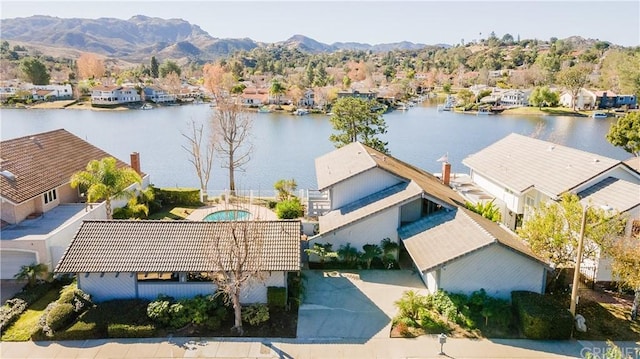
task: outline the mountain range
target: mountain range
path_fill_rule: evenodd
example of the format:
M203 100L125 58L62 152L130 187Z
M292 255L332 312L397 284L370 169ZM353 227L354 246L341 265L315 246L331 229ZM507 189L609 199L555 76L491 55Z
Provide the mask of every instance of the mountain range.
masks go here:
M62 18L38 15L29 17L6 19L0 23L0 33L3 41L15 41L52 48L89 52L136 62L147 61L152 55L160 59L187 59L205 61L228 55L238 50L251 50L255 48L276 45L297 49L304 52L332 52L342 50L359 50L381 52L400 49L413 50L427 47L427 45L404 42L374 45L352 42L339 42L328 45L302 35L295 35L284 41L271 44L257 42L249 38L215 38L198 26L181 19L164 19L139 15L126 20L111 18L88 19L74 18ZM442 47L450 47L447 45L434 45Z

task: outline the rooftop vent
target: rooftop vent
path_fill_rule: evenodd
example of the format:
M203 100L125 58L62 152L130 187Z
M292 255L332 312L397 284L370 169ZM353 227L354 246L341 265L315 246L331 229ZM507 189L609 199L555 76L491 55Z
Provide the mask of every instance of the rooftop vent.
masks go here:
M16 176L11 172L7 170L2 170L1 172L0 170L0 175L6 178L11 181L15 181L16 180Z
M556 148L555 147L554 145L550 145L547 149L547 151L552 151Z
M594 163L598 163L601 161L597 158L594 158L593 161Z

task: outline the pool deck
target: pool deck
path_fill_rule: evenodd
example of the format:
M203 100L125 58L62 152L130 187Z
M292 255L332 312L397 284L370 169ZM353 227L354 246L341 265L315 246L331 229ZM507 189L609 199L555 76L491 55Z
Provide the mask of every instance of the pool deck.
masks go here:
M227 204L223 203L211 206L202 207L194 210L190 215L186 217L187 220L200 221L204 219L208 215L215 212L226 210L244 210L250 212L252 216L250 220L276 220L278 219L275 213L266 207L248 204Z

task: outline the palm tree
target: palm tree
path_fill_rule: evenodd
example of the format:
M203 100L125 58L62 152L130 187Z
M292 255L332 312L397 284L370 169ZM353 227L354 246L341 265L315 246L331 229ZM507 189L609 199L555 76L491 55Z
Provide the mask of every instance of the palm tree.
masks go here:
M38 277L43 278L48 272L48 266L43 263L33 263L30 265L23 265L18 273L13 277L19 280L28 280L28 286L31 287L35 286Z
M279 108L280 104L280 94L281 96L284 92L285 94L286 88L276 79L274 79L271 84L270 90L270 94L276 96L276 102Z
M396 260L397 258L397 254L399 247L398 243L397 242L393 242L390 238L384 238L381 242L381 246L383 253L383 258L387 260L391 260L389 259Z
M87 189L87 200L90 202L96 202L104 199L108 219L112 219L113 215L112 213L111 200L121 198L130 198L135 196L134 192L126 189L134 183L142 184L142 179L136 171L128 167L122 168L118 168L116 164L116 159L112 157L107 157L100 160L93 160L88 163L85 171L76 172L72 175L71 182L72 189L81 186Z
M364 251L361 258L366 261L367 265L367 269L370 269L371 263L374 258L380 257L380 256L383 252L379 245L372 244L366 244L362 246Z

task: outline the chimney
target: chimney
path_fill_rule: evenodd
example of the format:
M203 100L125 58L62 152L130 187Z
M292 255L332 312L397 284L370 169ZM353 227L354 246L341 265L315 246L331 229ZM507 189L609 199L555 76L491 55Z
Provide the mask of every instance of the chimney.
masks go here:
M442 183L449 187L450 181L451 163L444 161L442 164Z
M140 160L139 153L137 152L132 152L130 156L130 164L133 169L140 175L142 175L140 168Z

